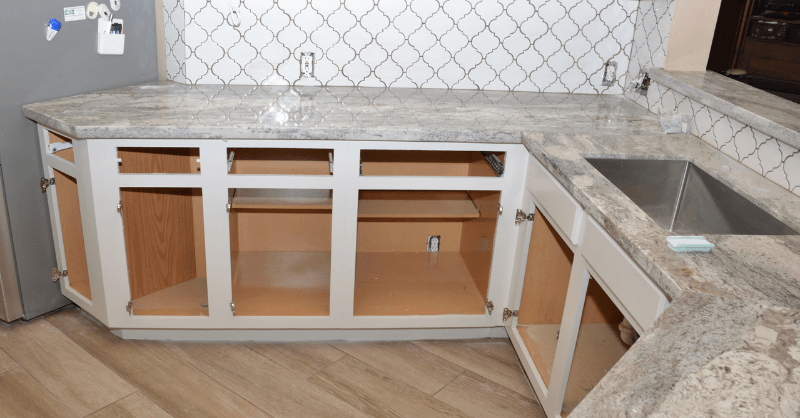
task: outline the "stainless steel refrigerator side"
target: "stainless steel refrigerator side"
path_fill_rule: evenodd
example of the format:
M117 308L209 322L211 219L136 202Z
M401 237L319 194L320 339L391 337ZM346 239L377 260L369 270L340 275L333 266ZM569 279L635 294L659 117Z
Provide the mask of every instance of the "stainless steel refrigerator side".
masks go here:
M0 167L0 320L7 322L13 321L22 317L23 313L22 305L19 288L18 277L16 269L11 233L6 205L6 200L2 180L2 167Z

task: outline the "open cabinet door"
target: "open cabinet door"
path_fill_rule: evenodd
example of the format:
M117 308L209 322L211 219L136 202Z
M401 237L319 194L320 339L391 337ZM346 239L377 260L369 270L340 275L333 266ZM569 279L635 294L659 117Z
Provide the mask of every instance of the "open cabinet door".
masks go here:
M522 227L526 228L515 292L511 300L513 309L505 311L505 327L534 389L548 415L553 416L559 390L552 390L561 377L559 363L567 360L558 357L559 347L564 342L560 337L565 309L574 309L568 297L574 255L573 250L534 202L531 193L526 193L527 219Z
M87 258L79 198L79 188L78 171L75 162L71 140L40 127L40 136L45 176L41 181L42 192L47 193L51 224L58 267L53 269L52 281L60 281L62 294L91 313L92 309L92 290L90 285Z
M584 247L569 244L563 231L556 227L546 212L536 205L533 194L527 193L526 200L531 216L525 217L526 228L522 251L520 251L517 282L511 300L512 308L505 311L504 321L507 332L547 416L551 418L566 416L572 411L627 351L633 341L620 334L631 334L633 330L618 302L584 257Z

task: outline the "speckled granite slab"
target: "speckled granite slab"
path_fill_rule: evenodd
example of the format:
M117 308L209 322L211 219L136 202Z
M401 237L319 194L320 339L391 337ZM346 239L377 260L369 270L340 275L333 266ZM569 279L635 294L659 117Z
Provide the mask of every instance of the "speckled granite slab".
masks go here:
M584 158L687 159L794 229L800 230L800 199L696 138L685 135L651 136L573 135L526 133L522 140L532 154L561 182L592 218L596 220L671 298L671 305L654 326L630 350L573 412L570 417L620 417L791 416L800 409L800 236L747 236L705 235L717 247L708 254L674 253L666 247L666 237L670 235L590 165Z
M518 93L487 91L329 87L325 88L300 88L265 86L226 86L206 85L188 86L172 82L163 82L65 98L23 106L25 116L76 139L101 138L223 138L430 141L502 143L520 143L520 132L527 130L550 132L641 134L658 132L655 117L621 96L576 95L547 93Z
M659 84L672 89L686 96L780 140L796 148L800 148L800 105L713 72L689 72L671 71L654 68L648 71L651 79Z

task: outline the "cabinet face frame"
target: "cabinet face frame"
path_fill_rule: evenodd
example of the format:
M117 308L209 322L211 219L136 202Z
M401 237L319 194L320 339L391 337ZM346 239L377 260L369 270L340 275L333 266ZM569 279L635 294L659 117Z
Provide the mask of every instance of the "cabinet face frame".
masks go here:
M90 201L92 208L92 232L97 248L89 258L97 265L97 281L105 280L103 308L108 307L107 317L99 318L112 329L340 329L487 328L501 326L502 307L507 305L515 245L519 229L514 224L514 211L522 197L527 152L521 144L461 144L449 143L267 140L95 139L74 141L82 146L92 170L85 173L92 186L90 195L80 202ZM492 315L436 315L369 317L353 317L358 199L358 190L488 190L500 192L504 214L498 218L488 294L495 307ZM229 308L232 299L230 245L230 227L226 207L229 188L312 189L333 189L330 317L254 317L234 316ZM129 315L125 308L130 298L130 292L122 217L115 209L120 199L120 189L141 187L174 188L198 188L202 190L209 310L208 317L148 316ZM486 150L506 153L506 174L502 177L360 177L359 166L361 149L450 150L467 151ZM227 148L303 148L334 149L334 175L227 175ZM118 147L179 148L191 147L200 149L200 174L125 174L118 171L117 152ZM87 213L81 213L86 224Z

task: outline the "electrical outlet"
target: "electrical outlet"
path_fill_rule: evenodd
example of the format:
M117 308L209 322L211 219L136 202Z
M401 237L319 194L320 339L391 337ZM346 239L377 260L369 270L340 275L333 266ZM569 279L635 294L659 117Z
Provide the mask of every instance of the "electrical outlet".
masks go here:
M651 81L648 73L643 71L633 79L628 91L637 93L641 95L646 95L648 91Z
M440 239L441 239L439 235L431 235L433 236L428 236L427 248L427 252L438 252L440 247Z
M603 77L602 85L607 87L611 87L615 85L616 79L616 73L618 65L617 62L608 60L605 64L605 69Z
M301 78L314 78L315 53L311 52L302 52L300 56L300 74Z

